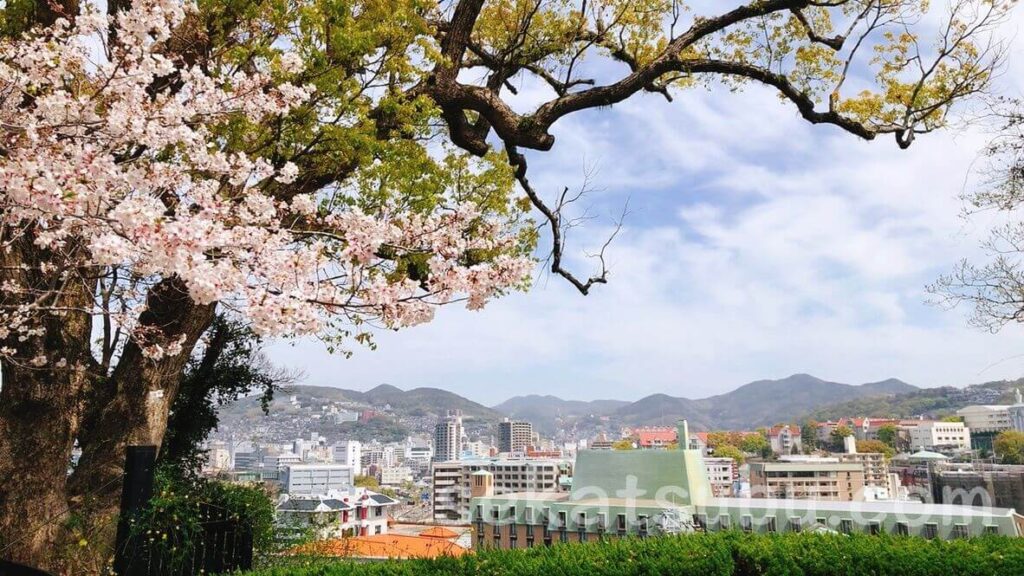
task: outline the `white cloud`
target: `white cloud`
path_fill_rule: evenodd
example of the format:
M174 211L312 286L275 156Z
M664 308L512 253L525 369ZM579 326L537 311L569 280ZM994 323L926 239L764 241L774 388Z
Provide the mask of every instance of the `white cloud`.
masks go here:
M750 380L805 372L840 381L860 382L896 376L920 386L951 385L1022 375L1024 332L1014 325L995 336L966 327L964 311L945 311L925 304L924 286L963 257L977 257L977 241L989 222L961 220L959 195L985 136L972 133L945 132L921 137L908 151L899 151L889 137L868 143L829 127L810 127L768 90L752 88L737 94L724 90L686 94L671 105L648 95L613 108L567 118L555 126L556 148L531 158L531 178L539 188L552 193L581 181L585 162L596 163L601 193L591 198L597 214L613 212L629 195L635 214L611 250L612 282L583 298L558 278L543 279L530 294L512 296L478 313L446 308L431 325L379 336L379 351L358 350L353 360L327 357L318 343L274 346L274 360L306 368L309 383L364 389L385 381L402 387L439 386L491 404L519 393L551 393L574 398L615 397L629 399L656 392L699 397L726 391ZM599 242L608 231L596 225L573 238L575 255ZM543 97L543 88L526 86L519 96L524 106ZM577 257L572 264L584 271L591 265Z

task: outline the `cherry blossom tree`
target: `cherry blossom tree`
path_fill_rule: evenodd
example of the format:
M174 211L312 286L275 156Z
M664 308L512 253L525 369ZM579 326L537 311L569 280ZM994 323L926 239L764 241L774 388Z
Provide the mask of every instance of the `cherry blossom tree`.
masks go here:
M593 274L576 275L565 262L565 238L575 197L562 193L552 202L527 179L527 150L542 152L556 145L550 128L564 116L646 94L667 98L715 82L766 85L810 123L830 125L867 141L888 133L901 148L943 125L954 104L984 90L1003 53L991 35L1010 2L954 0L937 31L922 0L755 0L713 10L675 0L223 0L107 0L105 8L75 0L8 0L0 18L0 478L8 479L0 493L0 556L77 574L96 569L66 556L105 555L114 517L125 445L161 443L187 361L201 352L216 314L228 314L264 337L317 337L341 354L371 342L373 328L397 329L429 321L439 305L461 303L472 309L529 284L539 232L547 230L551 251L546 266L584 294L608 278L601 256ZM544 87L544 101L527 111L510 103L522 81ZM607 73L588 77L584 60L606 63ZM76 443L83 455L68 475L69 458Z

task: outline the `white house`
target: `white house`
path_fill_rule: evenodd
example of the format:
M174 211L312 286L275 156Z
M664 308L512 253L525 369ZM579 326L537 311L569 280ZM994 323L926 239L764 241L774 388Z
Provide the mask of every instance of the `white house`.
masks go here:
M397 501L385 495L361 488L351 488L345 491L333 491L327 495L305 496L283 495L276 508L276 518L278 525L300 537L311 531L319 539L323 539L347 536L360 536L386 534L388 529L388 507L395 505Z

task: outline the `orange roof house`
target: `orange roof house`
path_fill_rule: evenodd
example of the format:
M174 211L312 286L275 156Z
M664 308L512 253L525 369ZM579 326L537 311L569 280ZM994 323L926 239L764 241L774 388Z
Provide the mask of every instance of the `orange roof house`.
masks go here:
M433 536L414 536L394 534L375 535L339 538L307 544L296 549L294 553L350 558L383 559L434 558L445 556L457 557L470 552L449 539Z
M419 533L419 536L427 538L454 539L459 537L459 534L447 528L437 526Z

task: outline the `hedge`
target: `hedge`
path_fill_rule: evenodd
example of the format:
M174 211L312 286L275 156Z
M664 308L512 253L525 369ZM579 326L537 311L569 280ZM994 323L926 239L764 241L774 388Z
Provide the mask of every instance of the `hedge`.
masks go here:
M997 536L955 541L928 540L912 537L858 535L780 534L747 534L727 532L720 533L641 539L636 538L579 544L560 544L523 550L490 550L458 558L373 562L315 559L289 559L290 566L283 565L252 572L249 576L614 576L624 575L647 576L665 575L682 576L933 576L976 576L1024 574L1024 540Z

